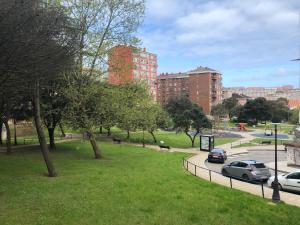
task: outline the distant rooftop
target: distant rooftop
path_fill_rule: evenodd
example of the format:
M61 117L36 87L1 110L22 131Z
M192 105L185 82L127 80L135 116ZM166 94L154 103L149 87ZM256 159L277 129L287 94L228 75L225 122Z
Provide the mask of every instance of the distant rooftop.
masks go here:
M188 76L188 74L186 73L163 73L159 75L158 78L159 79L172 79L187 78Z
M198 67L195 69L188 72L186 73L190 74L194 74L205 73L219 73L220 75L220 72L211 68L207 67L203 67L202 66Z
M187 78L189 75L194 74L211 73L215 73L222 74L216 70L206 67L204 67L200 66L193 70L187 72L181 73L163 73L158 76L158 79L172 79Z
M300 99L289 99L288 101L288 105L290 109L294 109L300 107Z

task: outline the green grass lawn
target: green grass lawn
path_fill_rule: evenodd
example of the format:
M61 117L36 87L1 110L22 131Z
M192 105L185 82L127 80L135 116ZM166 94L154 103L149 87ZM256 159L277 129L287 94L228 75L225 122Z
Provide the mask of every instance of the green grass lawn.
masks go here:
M141 148L123 145L115 145L107 143L100 143L106 159L100 160L92 160L93 156L89 143L77 141L59 144L57 150L51 153L59 176L55 178L49 178L43 175L45 168L41 155L38 149L25 148L10 155L0 154L0 225L33 225L37 224L62 225L72 224L77 225L133 225L137 224L164 225L185 225L198 224L209 225L246 224L295 225L300 224L300 208L289 206L284 204L272 205L262 198L204 181L185 172L182 166L182 159L187 154L177 153L164 153Z
M39 142L38 137L35 135L31 135L29 136L17 137L17 145L25 145L38 144ZM62 138L58 136L55 136L55 141L63 140L62 139ZM49 137L47 136L48 134L49 133L45 132L47 142L49 143ZM14 140L12 137L11 141L12 147L14 144ZM4 140L3 142L5 145L6 141L6 140Z
M261 145L263 144L260 144L264 141L271 141L271 144L267 144L269 145L273 145L275 144L275 140L270 138L269 139L267 138L257 138L255 139L254 139L250 141L245 143L246 142L241 142L241 144L236 146L233 146L233 148L250 147ZM280 139L278 140L277 141L278 145L282 145L290 141L286 140ZM266 145L265 143L264 145Z
M191 148L191 142L189 138L184 133L180 133L161 131L155 131L155 135L157 139L157 143L154 143L153 137L147 132L144 132L145 144L159 144L162 140L167 145L176 148ZM35 144L39 143L37 135L31 135L29 136L21 137L17 137L18 145L22 145ZM139 131L130 133L130 138L129 142L138 143L142 143L143 137L143 131ZM126 132L121 130L115 127L111 129L112 136L120 138L124 141L129 141L126 138ZM239 140L238 138L215 138L215 146L221 145ZM60 132L58 128L56 128L55 133L55 141L61 140ZM200 139L198 136L195 140L195 147L200 147ZM44 132L48 143L49 143L48 131L45 128ZM104 135L105 136L106 129L103 129ZM11 140L12 144L14 143L13 137ZM79 134L79 131L73 133ZM71 131L73 130L68 130Z
M165 145L166 145L177 148L191 148L191 142L187 135L183 133L179 133L162 131L158 131L154 133L159 144L160 141L164 141ZM130 137L130 142L138 143L142 143L143 138L143 134L142 130L137 132L131 132ZM215 146L216 146L232 142L238 140L238 138L215 138ZM115 127L112 131L112 135L119 138L123 140L126 140L126 132L120 130L116 128ZM151 135L147 132L144 132L144 135L145 143L151 144L155 144L153 139ZM200 139L198 136L195 140L195 147L199 147L200 145Z

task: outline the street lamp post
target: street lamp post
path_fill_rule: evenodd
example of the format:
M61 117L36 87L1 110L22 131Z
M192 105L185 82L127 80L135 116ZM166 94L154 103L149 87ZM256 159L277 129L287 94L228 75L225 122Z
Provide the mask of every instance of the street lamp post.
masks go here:
M275 177L273 183L273 190L272 201L275 202L279 202L280 200L279 185L278 181L278 177L277 160L277 125L279 125L275 123L274 126L275 124Z

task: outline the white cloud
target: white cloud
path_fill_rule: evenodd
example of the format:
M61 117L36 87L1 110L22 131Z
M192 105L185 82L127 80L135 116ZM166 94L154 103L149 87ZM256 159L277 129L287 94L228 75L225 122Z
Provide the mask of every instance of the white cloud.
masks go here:
M235 84L248 83L252 85L259 83L270 86L273 81L279 85L288 82L292 83L297 75L297 64L289 61L298 56L298 47L300 39L299 18L300 0L172 0L148 0L145 25L140 31L140 37L145 47L158 55L159 72L168 72L185 71L200 65L214 67L224 72L224 83L228 84L226 79ZM254 68L260 68L253 72Z
M182 8L179 0L148 0L146 6L146 12L151 19L165 19L174 18L175 15L179 15L182 11Z

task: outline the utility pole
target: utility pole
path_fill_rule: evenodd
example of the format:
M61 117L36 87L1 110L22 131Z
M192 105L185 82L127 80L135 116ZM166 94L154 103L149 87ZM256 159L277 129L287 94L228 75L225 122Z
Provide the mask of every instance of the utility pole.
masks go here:
M294 61L298 61L299 63L299 84L298 88L300 89L300 46L299 49L299 58L291 60Z
M292 61L298 61L299 63L299 84L298 88L300 89L300 43L298 43L299 45L299 55L297 59L293 59ZM299 31L300 29L300 12L299 14ZM300 117L299 119L299 124L300 122ZM300 36L299 34L299 38L300 40Z

